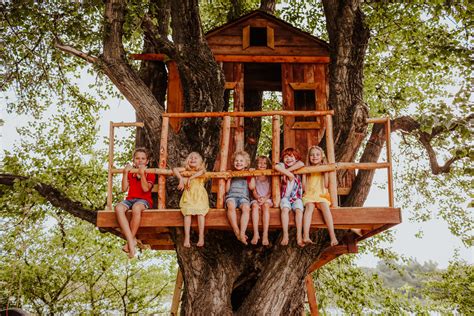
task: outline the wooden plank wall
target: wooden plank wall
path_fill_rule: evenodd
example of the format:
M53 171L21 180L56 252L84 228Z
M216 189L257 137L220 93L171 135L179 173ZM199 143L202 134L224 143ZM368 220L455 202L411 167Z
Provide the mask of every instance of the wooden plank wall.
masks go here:
M208 43L211 49L214 54L235 55L282 55L305 56L329 56L327 48L313 40L308 36L303 36L300 32L296 31L289 26L272 21L262 17L253 17L252 19L248 19L222 30L216 34L213 34L206 37ZM267 41L274 46L273 48L264 46L243 46L243 34L245 29L251 32L248 26L253 27L260 27L269 29L273 29L273 41ZM271 31L266 34L270 36Z
M295 104L294 87L305 87L313 85L315 94L315 106L314 110L323 110L327 109L326 69L326 64L292 64L286 63L282 65L282 83L283 105L283 110L297 110L298 105ZM324 120L318 117L317 122L321 128L315 129L297 129L294 127L295 121L295 117L285 117L284 126L284 147L296 147L305 158L308 148L313 145L318 145L324 134Z
M172 113L179 113L184 112L183 91L176 62L174 61L167 61L168 76L168 80L167 103L167 112ZM176 133L180 131L181 119L177 118L171 118L169 122L171 127Z

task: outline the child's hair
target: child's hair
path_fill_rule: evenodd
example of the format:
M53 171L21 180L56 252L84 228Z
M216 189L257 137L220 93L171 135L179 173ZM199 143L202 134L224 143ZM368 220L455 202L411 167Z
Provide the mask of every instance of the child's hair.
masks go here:
M197 152L192 152L190 153L189 153L184 163L184 167L186 170L190 170L189 167L189 162L190 158L192 155L196 155L200 160L200 163L196 170L198 171L203 170L205 170L205 166L204 161L201 155Z
M281 159L283 160L285 156L290 155L294 156L297 161L301 160L301 155L297 149L295 148L289 147L284 149L281 155Z
M141 152L145 154L148 161L149 157L149 152L146 148L142 147L137 147L133 152L133 153L132 157L135 158L136 153Z
M312 150L319 150L321 154L322 159L321 160L322 162L326 164L327 162L327 161L324 150L321 147L317 146L312 146L308 149L307 158L307 165L311 165L310 159L310 155Z
M234 162L237 156L242 156L244 159L246 163L247 167L250 166L250 157L248 153L244 151L236 151L232 156L232 162Z
M266 156L262 155L260 155L256 157L255 162L256 167L258 167L258 164L259 160L265 160L266 164L267 164L267 168L270 167L271 169L271 163L270 159Z

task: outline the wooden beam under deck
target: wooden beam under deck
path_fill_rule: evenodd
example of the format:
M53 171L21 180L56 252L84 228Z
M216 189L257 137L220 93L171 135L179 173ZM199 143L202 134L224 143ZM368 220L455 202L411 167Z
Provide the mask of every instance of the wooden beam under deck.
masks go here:
M358 228L371 231L385 225L395 225L401 222L400 208L376 207L357 208L343 207L331 209L334 221L335 229L341 229ZM142 215L142 219L140 224L140 228L179 227L183 226L183 217L180 211L176 209L164 209L162 210L145 210ZM230 229L226 214L225 209L212 209L206 216L206 228L215 229ZM97 218L97 227L118 227L114 211L99 211ZM270 209L270 228L281 228L280 211L277 207ZM320 212L313 212L312 227L326 228L326 225ZM290 212L290 226L294 226L294 214ZM193 218L192 226L197 226L197 220ZM240 216L240 211L237 215Z

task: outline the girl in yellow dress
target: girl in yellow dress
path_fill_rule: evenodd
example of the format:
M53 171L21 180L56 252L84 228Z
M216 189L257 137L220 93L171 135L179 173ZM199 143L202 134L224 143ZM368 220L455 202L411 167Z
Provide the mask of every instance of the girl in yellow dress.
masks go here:
M303 184L305 191L302 199L305 206L305 209L303 221L303 243L299 246L303 246L312 242L309 235L312 216L315 206L322 211L323 217L328 227L331 242L331 246L337 245L338 241L335 235L332 215L329 207L331 203L327 188L329 181L327 172L314 172L304 177ZM308 152L308 165L313 166L326 164L326 160L323 149L317 146L311 146Z
M192 215L197 215L199 232L199 239L197 244L198 248L204 246L204 236L205 216L208 212L209 208L209 203L208 194L204 186L205 180L204 178L197 178L206 172L202 156L196 152L191 152L188 156L185 161L184 167L172 168L175 175L180 180L178 187L179 190L183 191L179 205L184 218L184 229L185 233L184 244L185 247L190 247L190 230ZM183 171L196 171L193 175L188 178L184 177L179 173Z

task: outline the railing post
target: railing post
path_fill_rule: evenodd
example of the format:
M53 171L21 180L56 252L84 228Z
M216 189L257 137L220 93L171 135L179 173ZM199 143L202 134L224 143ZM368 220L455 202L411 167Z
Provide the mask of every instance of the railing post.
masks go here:
M309 305L310 309L310 314L311 316L315 315L319 315L317 302L316 297L316 293L314 285L313 280L312 274L308 274L305 279L306 290Z
M279 162L280 150L280 115L273 115L272 118L272 162L273 166ZM272 199L275 207L279 207L280 201L280 176L272 176Z
M389 116L388 118L387 116L385 124L386 142L386 151L387 161L389 165L387 169L388 179L388 185L389 203L389 207L394 207L393 181L392 167L391 146L391 136L390 138L391 130L391 124Z
M177 316L178 314L178 310L180 301L183 278L182 273L179 267L178 266L178 270L176 278L175 286L173 294L171 310L171 316Z
M113 172L112 174L114 155L114 127L113 122L110 122L109 131L109 143L108 164L108 174L107 195L107 210L112 210L112 202L113 180Z
M160 144L159 168L162 169L166 168L168 155L168 137L169 121L169 117L162 116L162 124ZM162 209L166 208L166 176L162 175L159 175L158 180L158 209Z
M219 171L226 171L227 167L229 148L230 140L231 116L224 116L222 124L222 129L220 145L220 154ZM224 208L224 200L226 180L224 179L219 179L218 186L217 200L216 205L217 203L217 208Z
M325 115L326 125L326 136L327 152L328 164L335 164L334 141L333 136L333 132L332 115ZM329 172L329 192L331 197L332 207L338 207L337 192L337 181L336 170Z

